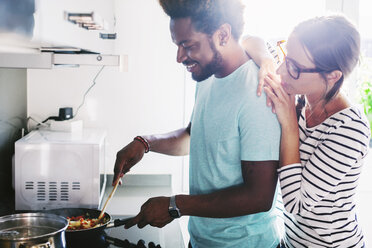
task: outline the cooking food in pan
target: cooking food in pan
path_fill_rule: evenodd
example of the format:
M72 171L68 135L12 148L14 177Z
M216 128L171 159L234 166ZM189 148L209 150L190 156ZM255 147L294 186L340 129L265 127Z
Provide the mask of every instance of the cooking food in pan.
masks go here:
M68 222L69 222L67 230L76 230L87 229L101 226L108 221L104 219L102 220L98 223L98 218L90 218L88 214L85 216L82 215L78 216L67 217Z

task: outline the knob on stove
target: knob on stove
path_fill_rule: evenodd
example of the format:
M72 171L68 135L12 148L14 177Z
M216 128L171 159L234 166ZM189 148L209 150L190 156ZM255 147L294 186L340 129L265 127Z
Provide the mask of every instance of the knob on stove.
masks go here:
M145 241L141 239L136 243L138 244L130 243L127 239L123 240L122 240L108 236L106 236L106 242L115 246L126 248L161 248L160 244L155 246L154 242L149 242L148 247L146 245Z
M145 245L145 241L141 239L137 242L137 246L135 247L140 248L147 248Z
M149 242L148 247L149 248L161 248L161 246L159 244L157 245L156 246L154 242Z

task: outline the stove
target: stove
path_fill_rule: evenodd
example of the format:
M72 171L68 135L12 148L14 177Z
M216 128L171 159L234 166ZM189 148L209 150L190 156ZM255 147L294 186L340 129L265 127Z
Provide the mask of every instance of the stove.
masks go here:
M103 234L93 238L89 240L86 239L82 240L75 240L67 239L67 248L80 248L84 247L97 248L111 248L115 247L134 248L165 248L164 235L163 229L149 226L140 229L136 226L129 229L124 229L123 225L118 227L106 228ZM122 219L127 218L130 216L118 215L113 215L112 218L115 219Z
M162 246L152 241L146 242L145 240L141 239L136 242L130 242L127 238L123 239L122 238L122 237L117 238L110 236L106 233L102 234L104 235L101 235L96 238L88 240L68 240L67 243L67 248L79 248L83 247L98 248L122 247L125 248L162 248Z

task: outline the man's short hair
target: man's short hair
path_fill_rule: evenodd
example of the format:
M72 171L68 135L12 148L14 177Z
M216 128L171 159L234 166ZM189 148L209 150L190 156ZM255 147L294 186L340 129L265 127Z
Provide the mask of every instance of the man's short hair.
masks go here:
M165 12L171 19L186 18L190 17L196 31L211 35L223 24L226 23L230 24L232 31L232 36L238 41L243 31L244 23L243 17L244 7L240 0L159 0L159 2Z

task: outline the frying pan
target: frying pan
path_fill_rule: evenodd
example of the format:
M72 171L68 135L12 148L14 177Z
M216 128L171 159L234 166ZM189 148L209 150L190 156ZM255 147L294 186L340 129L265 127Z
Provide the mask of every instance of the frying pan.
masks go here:
M131 218L113 220L109 214L105 212L104 216L102 220L102 224L100 226L94 227L88 229L72 230L66 230L65 232L66 236L66 240L68 244L76 241L80 241L83 239L87 239L91 240L100 237L103 233L106 228L118 227L123 225ZM101 212L100 210L84 208L63 208L59 209L47 210L43 212L52 213L60 216L67 217L74 217L83 215L84 216L89 215L89 218L98 218Z

